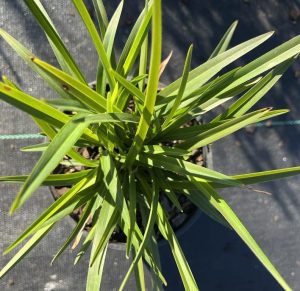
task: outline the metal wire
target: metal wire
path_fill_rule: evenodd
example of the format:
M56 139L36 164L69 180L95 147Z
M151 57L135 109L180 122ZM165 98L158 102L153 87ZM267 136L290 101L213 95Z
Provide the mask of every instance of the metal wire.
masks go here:
M271 121L256 123L256 126L260 127L264 127L281 126L291 126L300 125L300 120L289 120L285 121Z
M293 126L300 125L300 120L289 120L285 121L277 121L261 122L254 124L258 127L265 127L284 126ZM6 140L25 139L37 139L44 138L44 136L40 134L36 134L30 133L28 134L8 134L0 135L0 140Z
M8 134L0 135L0 140L7 140L24 139L35 139L44 138L44 136L40 134L32 134L28 133L30 134Z

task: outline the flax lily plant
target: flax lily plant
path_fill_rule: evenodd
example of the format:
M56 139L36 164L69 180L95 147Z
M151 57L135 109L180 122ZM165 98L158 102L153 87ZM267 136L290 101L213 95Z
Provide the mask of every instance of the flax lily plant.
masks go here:
M97 18L96 24L92 21L83 0L72 0L92 40L98 54L98 64L95 89L91 89L88 82L64 44L56 28L39 0L24 0L28 7L44 31L60 66L55 67L41 60L5 31L0 28L0 35L30 67L46 81L59 97L55 100L40 100L26 93L4 75L0 86L0 99L29 114L49 141L24 148L23 151L41 151L41 156L28 176L0 176L0 181L22 183L21 188L10 209L11 214L25 203L39 186L70 186L69 190L42 213L4 252L8 253L16 248L20 248L0 273L1 278L22 259L62 219L79 207L83 207L82 216L53 259L57 258L83 230L88 218L92 216L92 227L79 248L75 263L91 248L86 288L90 290L99 290L107 248L112 233L117 226L127 237L125 256L132 258L131 265L120 286L122 291L134 270L138 290L145 290L143 262L150 266L153 277L153 290L161 290L167 283L161 269L155 228L169 244L185 290L198 290L198 284L195 279L168 219L168 214L161 203L160 196L163 191L176 207L181 208L176 192L182 193L204 213L222 224L232 228L285 290L291 289L226 202L218 193L218 189L264 182L299 174L300 167L296 167L230 176L189 162L188 157L197 149L205 146L251 124L286 113L288 110L274 110L268 108L252 111L252 107L272 88L300 53L300 35L262 55L245 65L223 73L223 69L267 40L273 33L265 33L229 49L229 43L237 24L233 23L206 62L191 70L192 46L188 50L182 76L159 91L159 78L163 68L161 58L162 36L162 13L160 0L146 1L145 6L132 29L120 55L115 55L114 42L124 2L120 2L112 17L108 19L102 0L93 0ZM184 127L187 122L205 114L228 100L232 100L226 110L206 124ZM52 174L54 170L66 155L73 162L84 166L85 170L76 173ZM93 160L87 159L78 153L78 147L98 147L99 157ZM146 219L139 223L137 219L137 213ZM171 147L169 141L178 141Z

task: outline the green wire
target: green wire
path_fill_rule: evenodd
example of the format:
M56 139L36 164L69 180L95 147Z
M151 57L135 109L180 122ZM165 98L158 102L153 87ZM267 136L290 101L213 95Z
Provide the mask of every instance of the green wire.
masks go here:
M300 120L288 120L286 121L279 121L265 122L261 122L254 124L258 127L264 127L283 126L293 126L300 125ZM32 134L28 133L30 134L8 134L0 135L0 140L6 140L25 139L37 139L44 138L44 136L40 134Z
M44 138L44 136L40 134L3 134L5 135L0 135L0 140L7 140L24 139L35 139Z
M264 127L281 126L291 126L300 125L300 120L289 120L285 121L276 121L266 122L262 122L256 123L256 126L260 127Z

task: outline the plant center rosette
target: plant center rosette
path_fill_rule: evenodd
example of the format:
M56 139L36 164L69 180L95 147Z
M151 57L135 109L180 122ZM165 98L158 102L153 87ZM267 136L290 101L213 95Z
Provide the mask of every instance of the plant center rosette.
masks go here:
M179 191L173 193L176 198L176 203L174 204L173 195L171 198L166 191L160 190L159 201L167 212L169 221L174 231L181 233L196 219L198 209L187 197L187 196ZM204 167L212 167L211 147L205 146L192 151L191 155L187 156L186 160L196 165ZM77 163L67 156L65 156L62 162L56 168L53 172L55 174L66 174L75 173L91 169L87 166ZM98 147L95 146L91 147L79 147L75 150L85 159L95 161L99 160L100 155ZM126 236L120 227L117 227L112 233L109 241L115 243L126 243ZM72 185L67 186L51 186L49 187L53 197L56 200L69 191ZM85 204L74 210L70 215L75 222L79 222L82 217L86 206ZM191 120L182 126L184 128L188 128L194 126L203 124L202 120L198 117ZM160 143L160 146L173 148L181 141L175 140L171 140ZM86 231L90 231L93 226L93 217L89 216L85 222L83 229ZM135 104L132 95L128 102L127 112L132 113L135 109ZM137 207L136 213L137 217L137 222L140 228L144 229L141 213ZM74 117L77 112L65 111L64 113ZM94 90L96 90L96 82L89 83L89 86ZM162 237L158 230L156 228L156 236L159 241ZM159 90L165 87L164 83L159 83ZM66 86L64 90L68 90ZM136 171L143 170L141 168ZM101 151L105 150L103 147Z

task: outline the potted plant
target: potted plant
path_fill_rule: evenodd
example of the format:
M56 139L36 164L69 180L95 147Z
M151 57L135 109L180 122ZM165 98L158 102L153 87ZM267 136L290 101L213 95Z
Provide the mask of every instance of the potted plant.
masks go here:
M77 263L91 245L90 263L87 280L87 290L99 290L107 247L112 233L118 228L126 235L126 257L132 256L132 263L119 289L123 290L130 275L136 269L137 288L145 290L142 260L149 265L154 276L153 289L161 289L165 281L160 265L157 237L158 232L169 244L186 290L198 290L198 286L177 240L160 197L163 193L177 208L182 209L176 193L181 192L194 204L213 219L235 230L257 257L285 290L291 289L226 202L217 192L219 188L236 187L287 177L300 173L300 167L289 168L231 176L194 164L188 160L198 149L251 124L286 113L288 111L269 108L251 111L252 107L270 90L300 53L300 36L295 37L245 65L220 74L221 70L268 39L273 33L266 33L228 49L229 43L236 26L236 22L229 28L207 62L191 71L192 45L188 50L181 78L159 90L159 79L166 62L161 63L162 27L161 0L147 1L130 34L119 58L114 53L114 41L123 5L122 0L109 22L102 0L93 1L98 21L96 26L82 0L72 0L91 37L99 56L95 89L91 87L68 51L44 8L39 0L27 1L27 5L46 34L60 67L56 68L38 58L1 28L0 35L24 60L35 71L59 94L60 98L54 101L40 100L27 94L5 76L0 84L0 99L29 114L50 142L29 146L24 150L41 151L42 155L28 176L0 177L1 182L22 182L23 184L10 209L10 214L22 206L39 186L71 186L68 190L40 215L5 252L6 254L27 241L0 272L0 279L19 261L62 219L81 207L82 213L74 229L54 258L55 259L81 234L87 221L91 221L91 228L81 246L76 259ZM207 123L185 126L192 121L229 100L233 100L226 110ZM66 165L70 164L82 167L81 172L54 174L54 170L59 164ZM78 148L95 149L97 153L92 160L78 153Z

